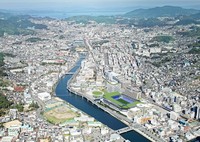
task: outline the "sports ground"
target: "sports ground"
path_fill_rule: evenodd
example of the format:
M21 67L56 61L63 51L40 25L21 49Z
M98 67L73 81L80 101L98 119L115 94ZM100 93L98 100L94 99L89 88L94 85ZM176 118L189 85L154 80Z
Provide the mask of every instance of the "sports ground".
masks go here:
M108 92L104 93L104 99L105 99L114 105L122 109L127 109L131 108L135 106L139 103L141 102L137 100L129 97L123 94L118 93L120 92L116 92L106 93Z
M44 117L51 123L55 124L59 124L71 119L78 116L78 114L70 110L67 106L63 105L64 106L58 106L60 107L53 108L49 110L44 113Z

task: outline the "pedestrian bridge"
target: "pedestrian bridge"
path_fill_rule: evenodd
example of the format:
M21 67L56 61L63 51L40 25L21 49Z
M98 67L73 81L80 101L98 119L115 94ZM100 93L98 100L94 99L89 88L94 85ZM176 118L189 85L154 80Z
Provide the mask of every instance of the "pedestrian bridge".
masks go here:
M74 72L70 72L66 73L66 75L72 75L76 73Z

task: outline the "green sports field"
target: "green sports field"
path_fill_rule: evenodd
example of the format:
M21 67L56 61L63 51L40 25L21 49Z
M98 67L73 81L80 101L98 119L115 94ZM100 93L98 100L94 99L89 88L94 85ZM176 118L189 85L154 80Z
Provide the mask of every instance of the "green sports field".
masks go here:
M117 101L125 105L128 105L130 103L122 99L118 99Z
M139 103L141 102L137 100L136 100L132 99L134 100L130 103L127 101L121 98L120 98L117 100L112 97L114 97L118 95L122 95L118 92L110 92L112 93L105 92L104 95L104 99L108 100L109 101L120 108L124 109L128 109L135 106Z

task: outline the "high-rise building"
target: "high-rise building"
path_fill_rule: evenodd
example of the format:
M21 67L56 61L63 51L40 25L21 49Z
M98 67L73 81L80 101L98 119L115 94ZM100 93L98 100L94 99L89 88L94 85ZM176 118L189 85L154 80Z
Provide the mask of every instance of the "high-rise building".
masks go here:
M200 120L200 106L197 106L196 113L196 119L199 120Z

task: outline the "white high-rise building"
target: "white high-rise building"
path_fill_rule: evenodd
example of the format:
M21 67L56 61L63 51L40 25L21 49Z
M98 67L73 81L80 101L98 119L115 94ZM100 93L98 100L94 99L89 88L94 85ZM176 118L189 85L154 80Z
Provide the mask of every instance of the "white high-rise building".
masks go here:
M195 117L195 112L193 111L190 113L190 116L193 120Z
M200 106L197 106L197 108L196 119L199 120L200 118Z
M173 107L173 111L178 112L182 111L181 110L181 106L177 104L174 104Z

